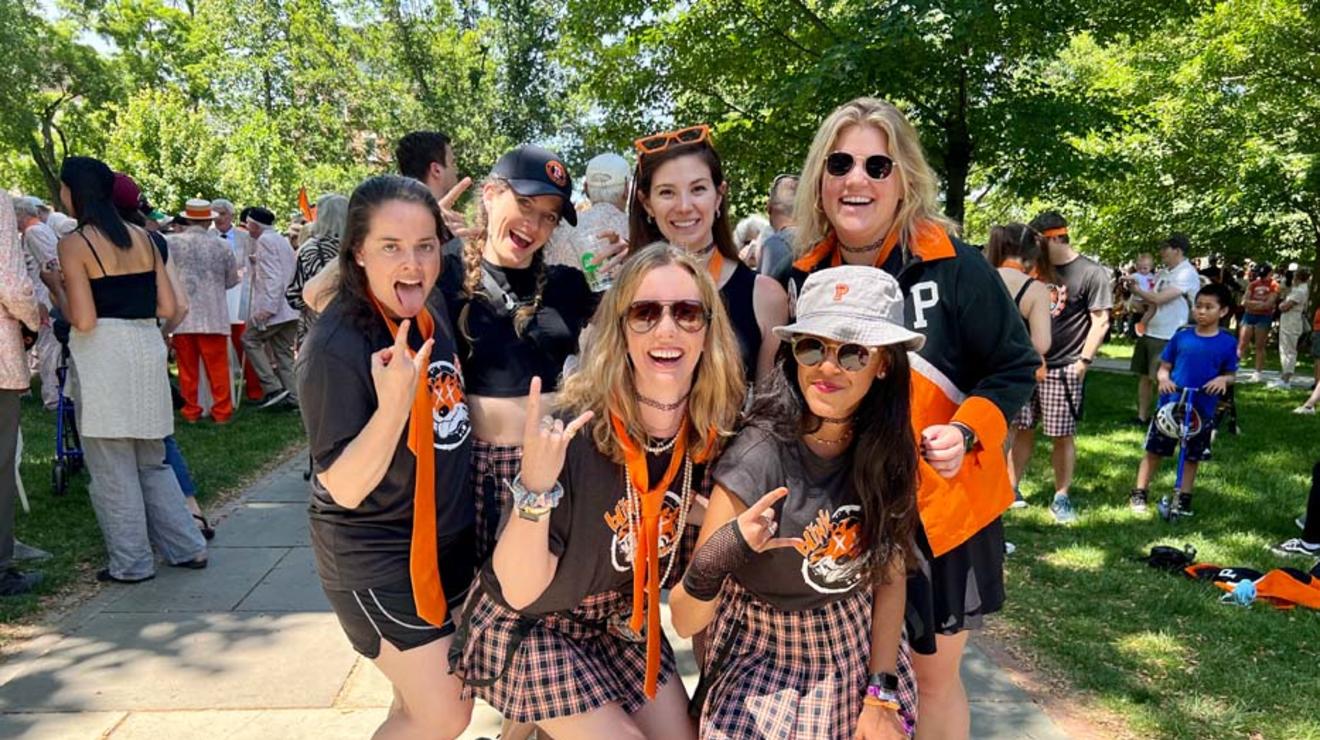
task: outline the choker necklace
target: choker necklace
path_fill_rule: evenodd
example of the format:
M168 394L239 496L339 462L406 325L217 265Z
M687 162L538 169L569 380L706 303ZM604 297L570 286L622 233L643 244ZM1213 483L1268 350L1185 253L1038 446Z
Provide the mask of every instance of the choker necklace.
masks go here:
M698 250L693 250L691 253L692 256L699 259L705 257L715 250L717 244L713 241L705 247Z
M818 416L822 423L839 424L844 424L852 422L853 418L852 416L840 417L830 417Z
M643 404L662 411L673 411L678 409L684 405L690 395L690 391L676 401L671 403L666 403L649 398L639 393L637 395L637 399Z
M850 247L839 240L838 244L842 251L853 254L863 254L875 251L883 244L884 237L866 246L862 247Z

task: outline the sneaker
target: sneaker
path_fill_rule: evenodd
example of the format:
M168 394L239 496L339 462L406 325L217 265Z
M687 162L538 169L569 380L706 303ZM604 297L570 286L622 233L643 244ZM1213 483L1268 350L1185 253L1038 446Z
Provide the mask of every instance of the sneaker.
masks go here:
M25 572L11 568L4 571L0 578L0 596L14 596L26 594L35 589L43 580L43 574L36 572Z
M1148 490L1133 488L1130 494L1130 508L1134 513L1143 514L1147 513L1148 509Z
M1192 494L1188 493L1180 493L1178 496L1178 509L1177 514L1181 517L1189 517L1193 516L1192 503Z
M1267 384L1267 388L1275 390L1287 390L1291 389L1291 382L1280 379L1276 379Z
M1259 383L1263 382L1263 377L1261 371L1253 371L1248 377L1248 382L1255 383Z
M1299 538L1291 538L1271 548L1272 552L1278 555L1285 556L1292 556L1296 555L1312 557L1320 557L1320 544L1309 543Z
M1292 413L1300 415L1314 415L1316 412L1315 408L1309 406L1303 405L1294 409Z
M1077 520L1078 516L1067 494L1057 494L1054 499L1049 508L1056 521L1061 524L1072 524Z
M1019 491L1015 489L1014 492L1015 499L1010 506L1011 509L1023 509L1028 507L1028 503Z
M42 561L47 560L53 557L51 553L44 550L27 544L15 538L13 558L17 560Z
M259 409L267 409L276 406L285 400L289 395L288 390L282 390L267 394L261 401L258 406Z

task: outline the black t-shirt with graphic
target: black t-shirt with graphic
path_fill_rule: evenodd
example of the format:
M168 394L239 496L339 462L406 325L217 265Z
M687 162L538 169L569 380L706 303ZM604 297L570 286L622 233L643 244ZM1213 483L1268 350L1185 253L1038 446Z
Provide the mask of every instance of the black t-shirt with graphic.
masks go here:
M805 542L799 547L778 548L754 555L733 574L739 583L758 598L785 612L813 609L843 598L861 583L866 571L866 556L861 550L861 513L859 501L848 483L851 452L826 460L815 455L799 440L783 442L757 426L741 430L715 466L714 480L749 508L774 489L785 485L790 493L777 506L778 537L800 537Z
M623 465L614 462L597 450L588 433L584 430L570 442L564 468L559 479L564 489L564 497L550 515L549 550L558 557L558 566L554 577L541 596L521 612L532 615L573 610L588 596L610 592L629 592L632 587L632 555L634 551ZM666 495L660 526L660 571L662 578L669 565L671 554L682 557L682 536L693 536L678 531L682 500L678 492L683 487L684 473L681 465ZM671 459L671 452L647 455L650 484L655 486L662 479ZM481 575L486 589L503 603L502 596L492 563L488 562ZM693 464L690 496L696 496L705 472L704 466ZM680 580L685 563L677 562L671 573L670 582ZM506 505L500 531L511 516L518 516Z
M469 393L476 396L499 397L519 397L527 395L531 377L540 376L544 393L557 390L566 358L577 352L579 335L590 320L598 302L598 296L591 291L582 272L574 268L557 265L547 266L541 307L531 318L520 336L515 332L513 312L517 309L504 304L505 296L516 305L528 303L535 298L537 278L533 269L503 268L483 260L483 267L499 287L497 295L468 298L463 291L464 269L461 251L447 244L441 278L432 294L442 293L457 333L459 353L467 371ZM467 305L466 327L460 323L459 316Z
M1072 261L1054 268L1057 278L1056 284L1050 285L1052 344L1045 358L1048 367L1055 368L1073 364L1079 359L1092 324L1091 311L1108 310L1113 304L1110 275L1105 268L1085 256L1079 256Z
M358 589L395 584L408 578L416 460L408 447L406 424L386 473L375 489L354 510L337 506L314 474L310 510L312 543L321 580L330 589ZM297 370L302 415L309 439L315 474L327 470L368 423L378 404L371 373L371 354L394 342L383 319L364 327L346 313L343 301L335 299L309 333L300 353ZM474 505L468 481L471 445L471 422L452 330L446 314L438 312L427 379L436 397L433 412L437 533L442 546L474 523ZM410 329L409 344L416 351L423 341L414 321Z

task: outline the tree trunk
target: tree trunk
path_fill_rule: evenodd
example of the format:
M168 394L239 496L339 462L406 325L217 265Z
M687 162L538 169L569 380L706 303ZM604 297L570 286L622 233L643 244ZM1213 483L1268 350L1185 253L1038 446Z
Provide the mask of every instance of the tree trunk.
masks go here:
M946 201L945 214L961 226L964 220L968 177L972 160L973 146L967 123L967 74L960 66L958 76L958 96L953 109L945 124L946 145L945 150Z

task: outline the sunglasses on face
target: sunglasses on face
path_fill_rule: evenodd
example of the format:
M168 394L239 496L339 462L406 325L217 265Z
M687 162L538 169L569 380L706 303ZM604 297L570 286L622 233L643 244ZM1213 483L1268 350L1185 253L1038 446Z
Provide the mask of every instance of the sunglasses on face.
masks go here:
M708 125L703 124L673 131L659 133L635 140L634 145L642 155L658 154L668 149L672 146L688 144L697 144L708 140L710 136L710 129Z
M704 329L710 321L710 312L702 302L694 300L683 300L679 301L637 301L630 304L625 315L625 321L628 327L636 333L643 334L652 331L667 313L679 328L690 333L695 333Z
M848 372L857 372L865 368L869 360L872 349L856 343L846 343L834 345L815 337L799 337L792 342L794 357L800 365L807 367L817 367L829 357L835 365Z
M880 154L876 154L865 158L863 162L864 170L869 178L876 181L881 181L889 177L893 170L894 162L890 157ZM856 158L849 152L835 152L828 155L826 159L826 171L833 177L843 177L849 174L855 166Z

